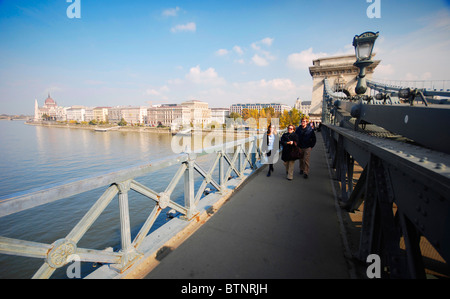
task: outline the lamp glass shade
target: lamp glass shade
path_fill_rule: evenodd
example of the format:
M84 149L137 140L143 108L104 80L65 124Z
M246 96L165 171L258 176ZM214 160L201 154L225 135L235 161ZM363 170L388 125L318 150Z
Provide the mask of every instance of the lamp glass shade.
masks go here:
M362 43L358 43L356 48L356 52L357 60L367 60L371 58L372 51L374 44L373 42L366 42Z

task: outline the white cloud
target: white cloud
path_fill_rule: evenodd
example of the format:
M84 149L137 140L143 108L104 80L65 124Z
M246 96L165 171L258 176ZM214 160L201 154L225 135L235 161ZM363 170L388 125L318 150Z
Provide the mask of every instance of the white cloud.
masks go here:
M163 99L167 99L167 96L163 96L164 93L166 93L170 92L169 86L165 85L163 86L162 86L157 89L151 88L147 89L144 93L144 95L152 97L158 97Z
M313 52L313 48L309 48L309 49L303 51L299 53L294 53L289 55L287 61L288 65L293 68L298 69L303 69L307 68L312 65L312 61L321 57L323 57L330 56L326 53L315 53Z
M192 22L189 22L189 23L182 25L178 25L172 28L171 27L171 32L175 33L178 32L195 32L196 30L196 23Z
M375 70L373 79L399 81L395 83L399 85L401 80L444 80L448 78L448 68L449 64L448 53L450 46L449 31L450 33L450 12L446 9L432 15L422 17L417 20L423 27L406 35L398 36L382 36L376 41L374 51L378 54L375 58L381 60L380 64Z
M258 66L267 66L269 64L267 60L267 59L264 58L257 54L255 54L252 58L253 63L257 65Z
M241 47L236 45L236 46L233 47L233 49L237 54L242 55L244 54L244 52Z
M251 46L254 50L258 51L261 50L261 46L263 45L269 47L271 46L274 40L275 39L267 37L259 41L252 43Z
M177 16L179 11L180 11L180 7L177 6L177 7L164 10L162 13L162 15L168 17Z
M395 74L395 70L392 64L386 64L388 65L380 64L377 67L375 73L376 71L377 76L382 76L380 77L384 78L391 75Z
M275 39L271 38L268 37L263 39L259 42L267 46L271 46L274 40Z
M303 84L296 85L290 78L275 78L270 80L264 79L245 82L234 82L228 90L232 90L232 95L227 95L228 99L234 99L234 102L281 102L293 106L297 97L305 98L311 93L312 87L311 85L301 85Z
M252 60L253 63L258 66L268 66L270 61L272 61L276 59L276 57L272 55L269 51L265 50L262 49L263 45L265 47L270 47L275 39L267 37L259 41L255 42L251 44L252 49L256 51L256 54L253 55Z
M226 49L218 49L220 50L216 51L216 55L220 56L224 56L228 54L230 52Z
M198 84L219 85L225 84L225 80L223 78L219 77L217 73L214 68L209 68L203 72L200 68L200 66L195 66L197 67L192 67L187 75L185 76L187 80L188 80L193 83Z

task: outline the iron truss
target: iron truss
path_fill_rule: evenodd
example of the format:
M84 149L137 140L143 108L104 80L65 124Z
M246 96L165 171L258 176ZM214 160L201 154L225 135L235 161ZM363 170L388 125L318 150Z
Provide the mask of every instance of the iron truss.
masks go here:
M425 278L425 266L419 243L422 236L426 238L445 261L450 262L450 106L445 104L446 100L439 99L441 104L435 104L437 95L443 97L450 96L449 92L421 91L389 86L383 86L373 82L368 83L369 87L378 91L377 95L370 97L347 98L333 91L325 78L324 87L323 122L321 129L340 188L339 193L342 208L352 213L363 205L363 219L360 233L359 250L354 257L364 262L369 254L376 254L380 256L385 276L392 278ZM355 161L364 169L358 179L354 178Z

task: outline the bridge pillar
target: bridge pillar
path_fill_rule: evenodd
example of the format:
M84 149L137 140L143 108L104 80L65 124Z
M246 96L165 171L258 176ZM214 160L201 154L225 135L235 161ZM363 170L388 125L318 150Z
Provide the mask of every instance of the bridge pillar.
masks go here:
M311 104L310 117L312 121L320 121L322 114L323 91L324 87L324 79L327 78L333 89L344 93L348 96L356 96L355 89L357 82L357 77L359 73L359 69L354 64L356 60L356 55L347 55L345 56L340 56L320 58L313 61L313 66L309 67L309 70L313 80L312 100ZM374 71L380 62L380 60L374 60L374 63L366 69L366 78L371 79Z

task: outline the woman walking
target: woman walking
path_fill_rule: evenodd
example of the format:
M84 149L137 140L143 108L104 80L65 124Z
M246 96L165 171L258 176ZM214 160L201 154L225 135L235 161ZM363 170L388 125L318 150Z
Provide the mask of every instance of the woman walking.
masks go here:
M298 141L298 137L295 133L295 128L292 124L288 126L288 131L282 135L281 139L281 143L283 147L282 154L282 159L286 168L287 176L287 180L292 180L293 176L295 160L299 159L299 148L297 147Z
M271 172L274 170L273 165L277 161L278 155L277 155L279 147L279 138L276 132L275 127L273 124L269 125L266 133L264 134L262 148L262 152L266 154L267 158L268 159L267 164L269 164L269 170L267 174L268 177L271 176Z

